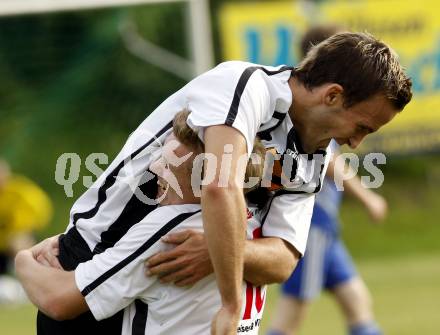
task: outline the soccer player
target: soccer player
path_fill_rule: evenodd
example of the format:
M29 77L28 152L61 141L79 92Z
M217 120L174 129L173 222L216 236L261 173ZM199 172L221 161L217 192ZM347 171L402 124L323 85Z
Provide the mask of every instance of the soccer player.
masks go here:
M46 313L51 314L52 309L51 304L59 304L59 301L52 302L50 297L57 296L73 310L79 313L89 308L98 321L113 315L125 307L122 334L210 334L210 322L221 303L214 276L210 276L190 287L180 288L160 283L157 277L144 278L144 261L149 255L164 248L165 244L159 241L164 232L187 228L202 230L200 198L193 195L192 188L195 180L191 180L194 164L201 164L194 161L196 155L203 153L203 144L195 133L186 124L187 112L177 114L174 122L173 133L167 137L161 158L151 165L151 169L159 175L159 179L161 206L150 213L140 222L132 227L116 245L77 267L75 272L68 272L41 265L34 259L39 247L21 252L17 258L17 271L32 301ZM265 295L265 287L254 286L248 282L244 282L242 291L244 304L242 308L242 318L237 331L249 334L257 334L263 310ZM246 170L246 179L261 178L263 168L262 161L266 150L257 142L254 153L260 157L259 164L249 163ZM254 216L255 210L248 210L247 238L259 238L261 231L261 223ZM167 180L178 181L182 194L182 198L177 194L176 190L168 187ZM189 158L177 167L163 163L181 157ZM177 140L177 145L170 149L169 143Z
M361 277L356 272L352 260L339 235L339 222L338 215L342 192L337 189L334 180L344 180L343 185L345 190L359 200L365 207L374 221L381 221L386 216L387 206L385 199L371 190L363 187L358 176L348 180L343 179L344 165L335 164L336 155L330 162L321 192L317 195L314 208L305 256L301 259L292 275L282 286L282 291L271 321L270 335L279 335L296 334L299 330L306 315L311 302L316 299L324 288L333 293L343 312L346 320L349 335L378 335L382 334L374 320L370 295L366 286ZM304 57L312 46L317 44L342 30L339 26L324 25L314 27L307 31L302 38L301 47ZM333 142L335 154L339 154L338 145Z
M194 283L201 278L210 273L212 269L201 251L204 241L202 233L191 233L194 241L183 232L179 234L172 234L167 241L178 246L171 250L159 253L148 260L149 273L162 276L164 281L179 285L183 283L188 284ZM354 271L349 257L339 239L333 238L337 231L336 226L337 220L334 214L332 214L333 219L328 240L334 241L326 243L333 245L332 252L337 253L340 266L334 264L338 261L333 260L332 267L325 266L327 270L340 270L339 277L332 282L332 286L346 281L338 297L347 312L347 318L353 329L369 328L370 329L377 328L374 324L367 290L361 279ZM375 220L380 221L384 217L386 210L386 204L383 198L375 193L362 188L357 177L344 183L347 190L361 200ZM305 55L312 46L316 45L312 53L327 49L318 44L325 39L342 30L339 26L312 29L303 39L302 46ZM286 322L294 322L292 315L296 310L283 306L277 315ZM334 68L328 71L335 77L345 70L348 76L343 80L349 83L347 67L352 67L352 59L348 59L346 64L340 63L340 69ZM327 199L333 194L332 188L328 188L323 195L318 195L318 206L322 199L326 199L325 203L333 201ZM320 283L319 276L315 275L313 280L308 277L309 284L304 284L303 287L315 286ZM321 257L327 249L322 244L310 253L315 254L319 249ZM330 212L337 212L338 200L334 198ZM334 50L323 58L332 63L337 55L330 56ZM299 66L300 70L309 60L312 55L308 55ZM298 226L298 218L292 218L291 226ZM312 229L310 240L316 240L315 235L316 229ZM192 258L192 263L190 267L185 264L186 258ZM324 44L328 46L335 44L331 38ZM323 66L328 67L325 62L317 62L316 66ZM339 144L345 143L338 136L334 136ZM332 161L328 172L333 173L334 163ZM320 206L315 208L315 224ZM322 263L319 271L313 273L321 273L325 270ZM359 129L364 129L363 123L358 123ZM349 144L354 148L356 143L350 141ZM328 264L333 258L328 256ZM338 55L342 59L347 55ZM324 209L328 209L329 205L324 205ZM272 208L270 215L275 215ZM323 226L328 226L323 221L321 221ZM339 149L334 149L336 154ZM339 146L334 142L335 147ZM335 173L340 174L341 170Z
M205 152L217 159L216 169L209 183L203 184L201 198L205 237L222 300L222 306L213 321L213 332L220 334L231 334L235 332L241 309L241 287L243 269L258 276L256 269L266 268L265 276L272 276L274 281L287 278L305 249L315 193L319 191L328 156L326 149L332 137L340 143L356 147L366 135L377 130L392 119L411 100L411 82L402 69L394 52L384 43L367 34L357 33L344 33L337 35L313 49L297 68L283 66L271 67L241 62L226 62L197 77L162 103L129 138L122 151L92 187L79 198L72 208L70 222L64 238L60 242L60 255L64 253L65 245L86 244L91 250L86 259L115 245L131 226L147 215L155 207L145 205L140 199L150 198L151 182L140 186L145 169L151 162L156 137L162 141L174 115L184 108L192 111L187 123L205 143ZM266 238L251 244L244 242L243 235L246 219L241 177L245 169L237 165L242 154L250 154L254 139L257 134L263 139L263 145L275 148L291 165L289 181L281 192L273 194L262 231ZM227 149L227 161L221 160ZM244 247L255 248L251 253ZM72 266L78 263L73 258Z

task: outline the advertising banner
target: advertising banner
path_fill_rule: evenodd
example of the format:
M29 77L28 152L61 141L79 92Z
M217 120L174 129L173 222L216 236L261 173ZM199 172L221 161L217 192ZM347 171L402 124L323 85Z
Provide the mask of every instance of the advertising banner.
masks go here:
M382 151L398 154L417 153L438 150L440 146L440 20L438 14L440 8L436 0L423 0L423 7L412 0L372 1L326 1L315 3L305 1L238 3L225 5L222 9L220 18L222 46L225 60L238 59L268 65L277 65L281 64L294 65L300 61L299 42L304 32L313 25L331 23L340 25L352 31L366 31L389 44L399 55L401 61L412 79L414 96L412 102L391 123L369 138L358 148L362 152Z

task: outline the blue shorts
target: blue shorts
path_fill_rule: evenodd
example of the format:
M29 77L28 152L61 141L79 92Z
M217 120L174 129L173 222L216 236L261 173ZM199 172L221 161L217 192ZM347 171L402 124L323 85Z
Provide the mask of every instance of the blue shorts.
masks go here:
M331 289L340 284L356 276L356 271L352 260L341 240L333 234L322 229L317 228L312 225L310 229L305 255L299 262L291 277L282 285L282 293L285 295L290 295L302 300L311 300L317 297L323 289Z

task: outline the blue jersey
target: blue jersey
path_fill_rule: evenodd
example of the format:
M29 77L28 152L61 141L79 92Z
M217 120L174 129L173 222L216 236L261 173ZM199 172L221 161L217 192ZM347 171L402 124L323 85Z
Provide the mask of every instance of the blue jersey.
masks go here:
M325 177L321 191L316 197L307 244L307 249L303 258L301 258L295 270L290 277L282 286L283 295L291 296L304 301L310 301L319 296L320 292L324 289L332 289L356 276L356 270L353 262L349 254L339 236L339 210L343 193L342 191L338 191L333 178ZM332 152L337 152L337 144L333 141L331 142Z
M335 234L339 235L339 211L343 193L343 191L338 191L334 179L326 176L324 179L323 185L321 191L317 194L313 211L313 215L310 223L315 226ZM337 152L338 145L333 141L331 142L332 150L333 151Z

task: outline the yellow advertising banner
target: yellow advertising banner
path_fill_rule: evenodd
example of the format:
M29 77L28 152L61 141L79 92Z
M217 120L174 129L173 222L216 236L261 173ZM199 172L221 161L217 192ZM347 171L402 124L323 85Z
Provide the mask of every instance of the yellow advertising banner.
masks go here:
M376 0L372 1L332 1L313 3L306 1L239 3L225 5L220 13L221 37L225 60L237 59L269 65L289 64L294 66L299 60L299 42L304 32L313 25L328 23L338 24L352 31L366 31L383 40L395 49L413 81L414 95L413 101L391 123L365 141L360 150L365 152L382 151L400 153L433 151L440 148L440 2L433 0L424 0L419 3L413 0Z

